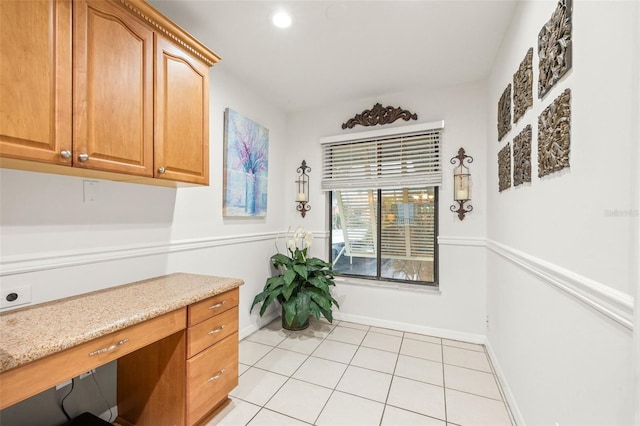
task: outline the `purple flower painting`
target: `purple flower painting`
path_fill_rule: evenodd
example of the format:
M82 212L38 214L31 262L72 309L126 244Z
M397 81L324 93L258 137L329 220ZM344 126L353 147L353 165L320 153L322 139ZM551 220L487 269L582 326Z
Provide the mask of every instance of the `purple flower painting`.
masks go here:
M262 217L266 215L267 207L268 149L268 129L243 116L228 107L225 111L224 138L225 147L224 166L224 198L223 209L224 216L239 216Z

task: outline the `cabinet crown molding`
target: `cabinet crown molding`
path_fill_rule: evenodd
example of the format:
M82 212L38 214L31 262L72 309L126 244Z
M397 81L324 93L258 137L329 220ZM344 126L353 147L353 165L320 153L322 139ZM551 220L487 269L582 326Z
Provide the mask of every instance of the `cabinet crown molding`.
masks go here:
M135 15L142 21L171 40L178 45L189 52L209 66L212 66L220 60L220 57L180 27L143 0L115 0Z

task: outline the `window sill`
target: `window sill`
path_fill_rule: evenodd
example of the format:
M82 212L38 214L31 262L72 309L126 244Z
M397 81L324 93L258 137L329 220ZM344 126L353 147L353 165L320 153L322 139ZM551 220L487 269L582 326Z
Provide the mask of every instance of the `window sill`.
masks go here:
M335 276L334 279L336 285L343 284L361 286L371 288L390 289L424 294L424 293L436 295L440 295L441 293L439 286L435 285L408 284L390 281L361 279L361 278L342 276Z

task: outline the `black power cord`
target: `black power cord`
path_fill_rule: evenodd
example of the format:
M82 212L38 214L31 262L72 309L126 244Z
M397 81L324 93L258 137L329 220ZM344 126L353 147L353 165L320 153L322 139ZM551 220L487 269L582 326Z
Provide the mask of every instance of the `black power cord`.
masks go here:
M64 406L64 403L67 397L73 392L75 383L75 378L72 378L71 381L71 388L68 393L64 396L61 402L61 408L64 414L69 422L71 419Z
M96 387L99 394L104 401L107 408L109 412L109 418L108 422L111 423L113 417L113 413L111 408L107 400L102 393L102 392L95 376L94 371L91 375ZM73 392L75 385L75 378L71 378L71 388L67 394L66 394L61 401L61 408L63 412L67 419L67 420L71 421L72 420L65 408L64 403L68 396Z

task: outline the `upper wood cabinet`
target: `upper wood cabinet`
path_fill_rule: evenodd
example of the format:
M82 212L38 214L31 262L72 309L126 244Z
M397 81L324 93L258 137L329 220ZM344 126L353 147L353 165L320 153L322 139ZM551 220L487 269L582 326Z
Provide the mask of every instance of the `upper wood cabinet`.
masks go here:
M33 170L173 186L173 182L207 185L209 181L209 143L208 138L209 68L220 58L142 0L0 0L0 109L0 157L18 159L14 162L1 161L1 166ZM44 163L59 164L73 167L55 167L33 166Z
M74 166L146 176L153 176L153 32L119 7L107 1L83 1L74 1L73 50L73 74L74 78L73 105L73 126Z
M156 176L160 178L208 185L209 174L208 159L209 145L208 111L209 99L208 95L209 81L208 67L163 38L156 37L156 93L155 154Z
M72 61L71 42L71 3L67 0L62 1L40 0L29 1L13 0L0 0L0 156L30 159L48 163L70 165L72 145L71 132Z

